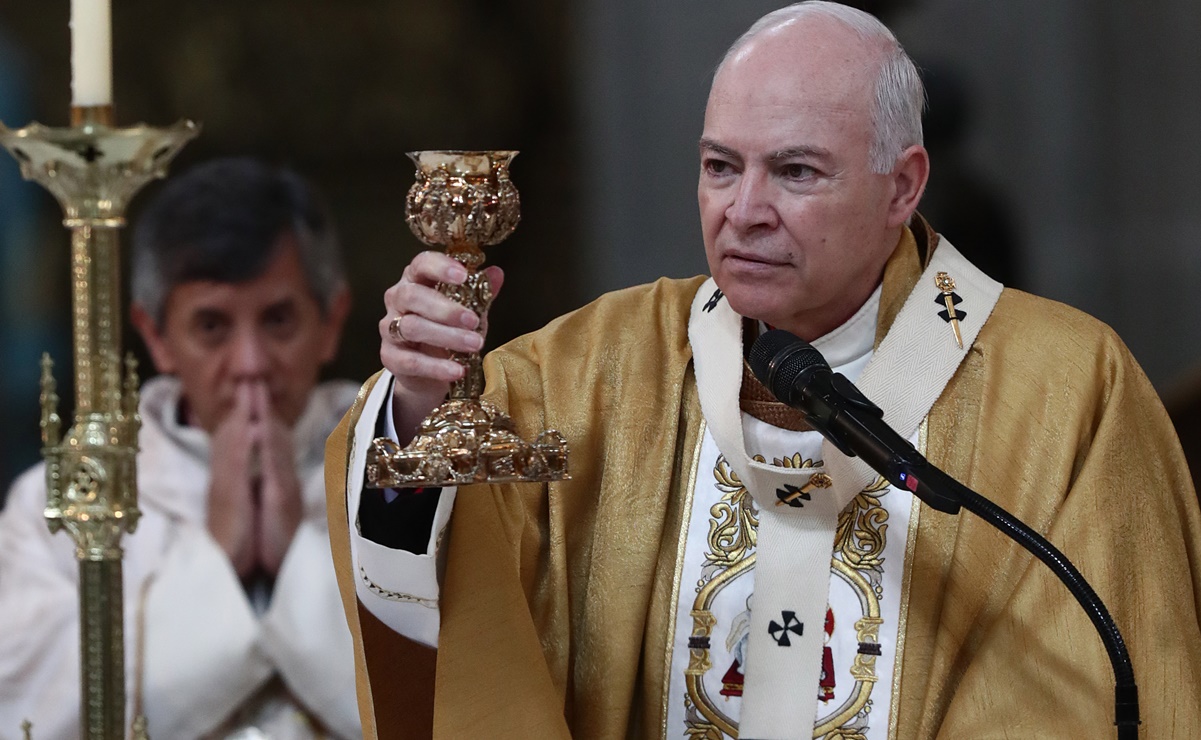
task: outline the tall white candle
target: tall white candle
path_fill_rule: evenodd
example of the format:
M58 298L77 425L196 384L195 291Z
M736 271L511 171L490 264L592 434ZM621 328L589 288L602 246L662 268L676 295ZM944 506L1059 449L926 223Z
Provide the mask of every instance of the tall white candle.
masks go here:
M112 92L111 0L71 0L72 80L72 105L77 106L95 106L112 104Z

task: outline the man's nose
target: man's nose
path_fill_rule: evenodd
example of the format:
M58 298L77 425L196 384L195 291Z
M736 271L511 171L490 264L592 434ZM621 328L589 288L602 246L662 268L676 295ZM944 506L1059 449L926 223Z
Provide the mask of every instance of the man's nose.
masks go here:
M738 230L749 230L759 226L774 228L778 223L778 216L771 195L771 184L764 174L749 169L739 179L733 201L727 210L727 218Z
M263 378L267 373L269 364L265 341L257 332L250 330L244 330L237 333L232 350L232 364L235 375L241 378Z

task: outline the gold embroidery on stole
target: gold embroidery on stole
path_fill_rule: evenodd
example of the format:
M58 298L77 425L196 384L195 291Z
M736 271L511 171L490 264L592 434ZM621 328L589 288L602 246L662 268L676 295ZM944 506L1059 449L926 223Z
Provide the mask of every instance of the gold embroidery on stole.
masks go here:
M737 735L737 724L720 709L707 692L703 682L704 675L714 667L708 646L716 620L710 609L715 596L725 586L755 566L758 516L752 497L721 454L713 469L714 485L722 494L720 501L710 508L708 547L693 606L689 664L685 670L685 735L695 740L720 740ZM857 495L839 517L831 566L832 574L847 583L858 595L863 615L855 622L856 638L861 645L879 645L880 600L883 596L883 569L889 514L879 499L891 490L884 478L879 478ZM857 685L845 701L816 725L813 736L825 740L864 740L871 708L869 702L876 680L876 654L859 651L849 672ZM798 455L772 461L774 465L789 468L819 468L822 464ZM683 558L681 553L677 568L673 614L679 609L679 591ZM908 582L904 582L902 596L907 598ZM753 459L764 462L762 455Z

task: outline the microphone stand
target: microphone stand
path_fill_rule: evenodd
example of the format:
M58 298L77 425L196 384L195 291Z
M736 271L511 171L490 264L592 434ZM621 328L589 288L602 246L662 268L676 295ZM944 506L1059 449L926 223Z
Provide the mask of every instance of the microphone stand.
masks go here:
M899 484L936 509L954 514L962 506L1002 532L1044 562L1065 585L1083 608L1101 637L1111 662L1115 678L1115 723L1119 740L1135 740L1140 722L1137 687L1128 651L1115 622L1099 597L1067 557L1042 536L1001 507L955 480L914 451L913 455L895 455L884 470L872 465L894 484Z

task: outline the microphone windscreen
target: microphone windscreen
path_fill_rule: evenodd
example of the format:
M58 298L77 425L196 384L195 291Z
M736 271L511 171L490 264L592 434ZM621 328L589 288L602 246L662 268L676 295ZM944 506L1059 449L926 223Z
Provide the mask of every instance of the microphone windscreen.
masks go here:
M821 353L803 340L787 331L777 329L764 332L752 345L748 361L753 373L778 399L790 404L793 385L798 375L807 368L815 366L829 367Z

